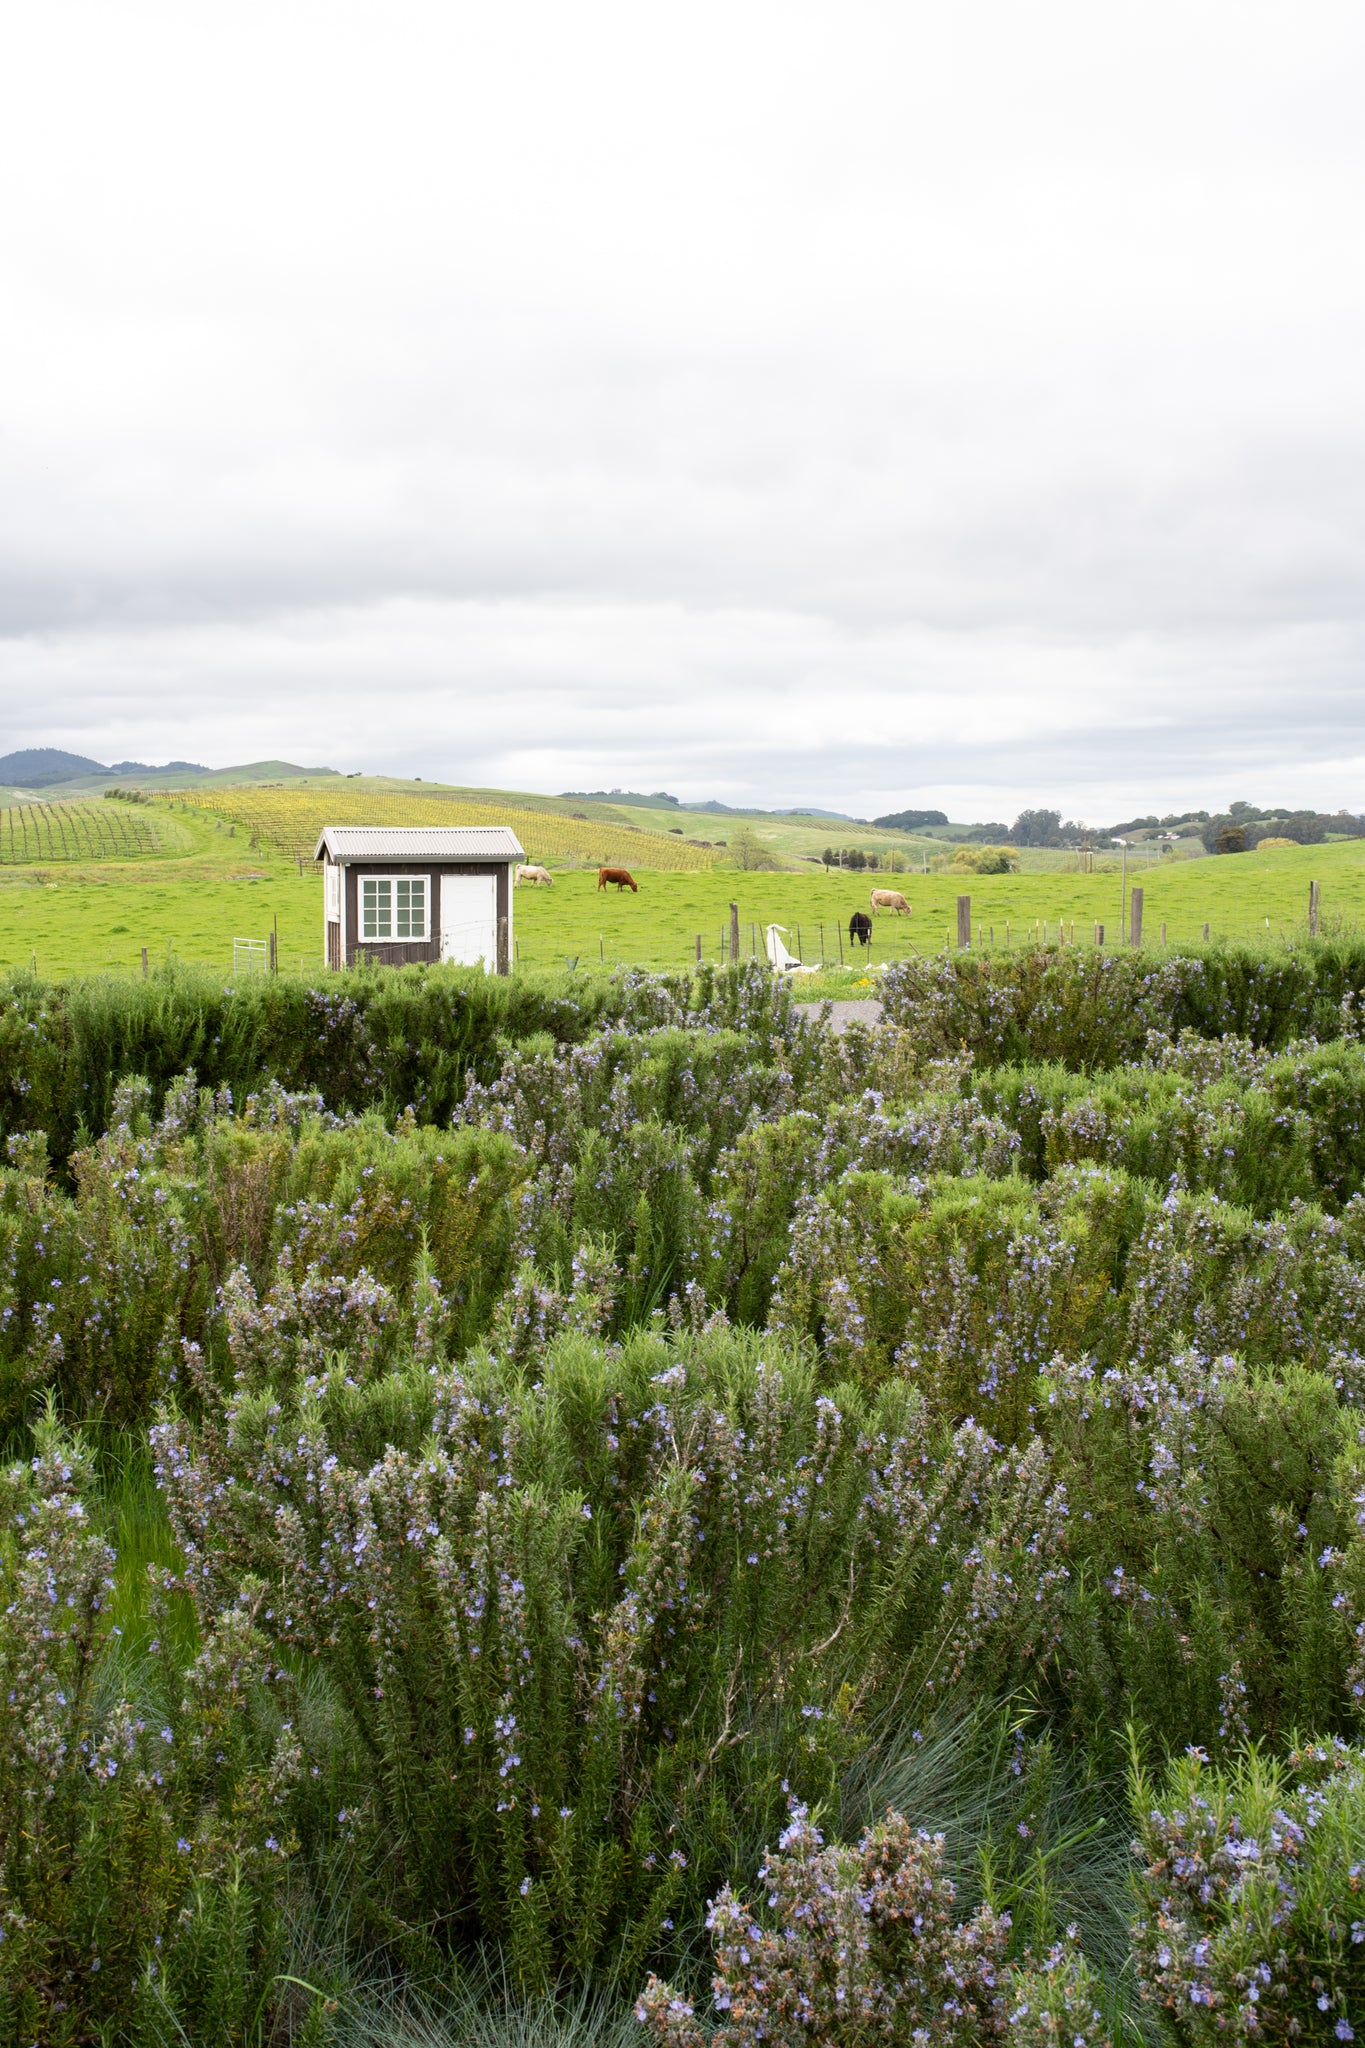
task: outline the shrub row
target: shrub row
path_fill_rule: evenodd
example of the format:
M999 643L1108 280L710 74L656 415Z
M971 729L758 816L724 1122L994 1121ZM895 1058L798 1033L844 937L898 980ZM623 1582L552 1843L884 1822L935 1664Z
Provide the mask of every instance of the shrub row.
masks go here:
M106 1127L115 1087L131 1075L148 1080L156 1103L171 1079L192 1068L206 1086L229 1089L238 1103L273 1080L288 1089L317 1091L333 1111L376 1109L393 1118L410 1106L420 1121L449 1122L471 1073L486 1081L497 1069L500 1044L548 1032L558 1043L578 1042L602 1022L685 1021L726 1012L732 1022L790 1014L790 991L761 991L762 974L661 978L500 978L442 967L337 974L316 985L298 977L251 977L228 983L202 970L161 970L148 979L94 977L53 984L12 972L0 984L0 1137L42 1128L58 1158ZM1244 1036L1258 1047L1280 1047L1297 1037L1332 1038L1365 991L1365 946L1324 942L1275 954L1223 947L1179 956L1046 951L997 957L939 956L890 968L881 983L891 1015L913 1029L921 1048L948 1054L967 1048L987 1066L1055 1060L1075 1070L1107 1067L1140 1057L1148 1031Z
M881 984L891 1014L945 1054L965 1047L987 1065L1055 1060L1074 1068L1105 1068L1139 1056L1149 1030L1177 1035L1187 1028L1207 1038L1243 1036L1257 1046L1279 1047L1300 1036L1336 1036L1343 1005L1356 1010L1365 991L1365 943L1320 941L1275 951L1221 946L1178 954L1104 953L1078 948L983 956L961 953L899 963L888 969Z
M52 984L15 972L0 980L0 1137L42 1129L57 1159L106 1128L119 1082L137 1076L149 1082L155 1105L172 1079L190 1069L213 1090L227 1089L239 1104L274 1081L292 1091L316 1091L334 1112L374 1109L393 1119L410 1106L421 1121L447 1124L471 1072L496 1070L500 1041L545 1032L572 1041L620 1005L620 987L582 977L530 981L446 968L338 974L315 986L302 978L254 976L230 983L203 970L162 970L148 978L93 977Z

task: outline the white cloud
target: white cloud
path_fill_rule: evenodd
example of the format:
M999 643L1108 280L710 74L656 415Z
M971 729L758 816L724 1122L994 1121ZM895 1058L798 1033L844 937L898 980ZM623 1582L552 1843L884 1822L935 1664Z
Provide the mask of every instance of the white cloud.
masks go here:
M57 0L20 23L0 155L0 279L12 314L0 336L0 746L57 742L107 758L287 756L544 788L613 784L872 810L933 799L986 816L1045 799L1086 815L1246 795L1360 806L1365 281L1355 255L1365 149L1354 96L1365 26L1356 9L1158 0L1140 10L974 0L954 9L706 3L671 16L629 5L245 5L222 17L135 0L115 10Z

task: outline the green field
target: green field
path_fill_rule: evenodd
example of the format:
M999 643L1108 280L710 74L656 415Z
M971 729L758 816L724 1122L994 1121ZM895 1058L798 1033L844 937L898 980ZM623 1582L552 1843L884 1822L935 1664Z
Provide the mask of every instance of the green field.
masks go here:
M680 966L693 957L699 932L704 958L718 958L732 899L739 905L743 951L762 946L762 926L774 921L788 928L791 951L837 966L852 911L867 907L870 887L888 882L903 889L913 908L912 918L877 917L870 965L954 943L956 897L970 893L975 943L999 947L1056 940L1062 922L1078 944L1093 945L1096 924L1103 924L1106 945L1119 941L1123 879L1119 871L1084 874L1051 869L994 877L911 874L895 878L823 871L745 873L730 869L673 873L640 868L638 895L597 891L595 873L562 869L552 890L521 888L514 907L518 964L525 968L611 965ZM317 873L199 811L158 805L155 815L159 844L130 859L0 864L0 965L37 965L46 973L137 970L144 945L152 965L171 957L232 970L234 938L263 940L277 928L281 967L312 972L321 963L321 881ZM1341 842L1213 859L1175 860L1129 872L1145 889L1145 938L1151 944L1196 944L1207 921L1213 940L1280 940L1305 932L1309 881L1320 882L1324 931L1365 925L1365 842Z
M1056 940L1062 922L1079 944L1094 944L1095 926L1103 923L1106 945L1119 942L1122 874L1028 873L1000 877L908 876L894 878L819 872L752 874L722 870L700 875L641 875L637 896L598 891L593 875L559 875L554 891L520 889L515 914L520 963L557 967L576 955L582 966L624 960L659 966L681 964L692 955L700 932L704 958L717 958L732 899L739 904L742 949L762 948L762 927L772 921L787 927L789 947L809 962L838 963L851 957L846 929L853 910L867 908L872 886L897 885L913 907L910 919L880 913L874 921L872 964L955 943L957 896L970 893L975 942L1000 947ZM1346 843L1185 862L1134 871L1144 890L1144 939L1159 945L1164 922L1169 945L1200 942L1207 921L1212 940L1279 940L1305 932L1309 881L1320 881L1324 930L1365 924L1365 843Z
M158 844L131 858L60 864L0 862L0 965L36 965L47 974L138 969L144 945L152 965L171 958L232 968L234 937L265 938L277 919L282 966L314 968L321 958L321 881L314 872L248 842L199 813L158 808L153 821ZM149 813L140 806L109 805L108 809L146 824Z

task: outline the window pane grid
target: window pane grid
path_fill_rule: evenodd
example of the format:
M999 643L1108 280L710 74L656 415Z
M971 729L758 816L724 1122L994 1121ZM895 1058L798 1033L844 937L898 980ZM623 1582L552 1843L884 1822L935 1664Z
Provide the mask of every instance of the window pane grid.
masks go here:
M361 877L361 941L424 941L427 937L427 885L425 877Z
M396 936L401 939L419 939L425 937L425 882L421 879L398 879L395 885L397 898L396 915Z

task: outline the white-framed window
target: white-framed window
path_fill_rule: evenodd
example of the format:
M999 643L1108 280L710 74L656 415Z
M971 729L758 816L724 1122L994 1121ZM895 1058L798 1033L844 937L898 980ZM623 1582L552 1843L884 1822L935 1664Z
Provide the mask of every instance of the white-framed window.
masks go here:
M362 942L391 941L426 941L429 936L429 890L427 876L388 875L384 876L361 875L360 880L360 935Z

